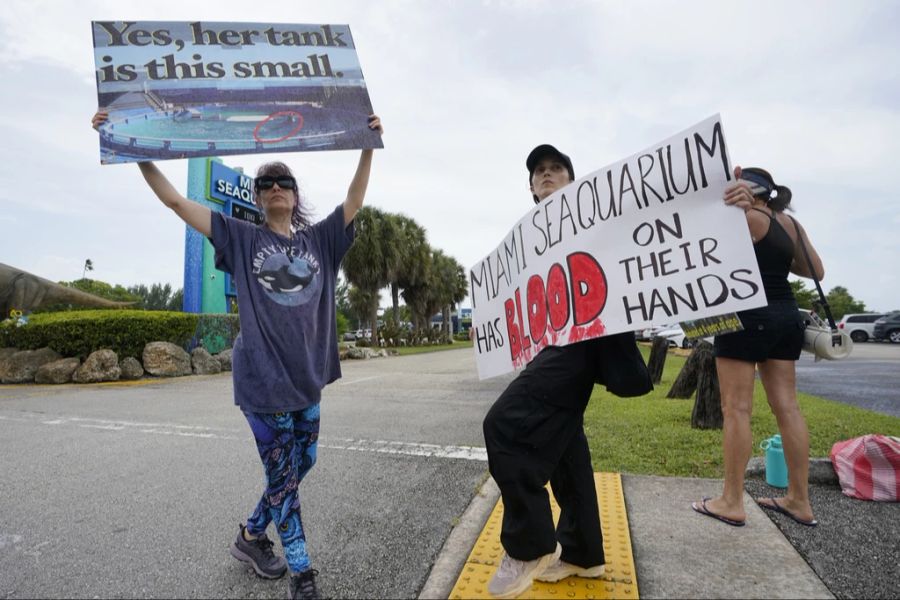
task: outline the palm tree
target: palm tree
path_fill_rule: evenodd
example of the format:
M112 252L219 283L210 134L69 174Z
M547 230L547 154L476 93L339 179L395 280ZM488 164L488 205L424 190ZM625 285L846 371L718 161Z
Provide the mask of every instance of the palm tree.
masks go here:
M418 285L423 281L428 267L431 249L427 242L425 229L412 219L400 214L392 215L399 232L399 254L396 267L391 274L390 281L393 311L392 317L395 325L399 325L399 289Z
M379 297L378 293L373 294L355 286L351 286L348 292L347 299L354 313L358 315L370 315L374 312L377 312ZM376 339L374 330L377 322L372 321L373 335L372 340ZM362 323L359 327L362 328Z
M433 251L429 248L428 252L416 264L417 273L414 280L401 281L402 290L401 294L406 304L410 310L413 327L416 332L422 334L429 326L429 317L434 313L429 313L429 296L433 293L431 289L434 278L433 271Z
M443 330L449 333L451 305L462 300L468 291L464 268L454 259L446 255L440 250L432 249L427 260L423 262L424 274L420 281L415 284L403 288L402 296L413 313L413 322L416 330L420 332L429 326L431 316L441 310L444 323Z
M82 279L84 279L87 271L93 271L94 269L93 265L92 260L88 258L85 262L84 265Z
M439 309L442 314L442 330L449 337L451 333L451 314L454 305L466 297L468 287L464 268L453 257L445 255L442 251L436 251L432 254L434 263L432 288L434 293L430 299L435 313Z
M379 291L390 282L390 274L395 267L399 256L398 231L393 221L385 212L370 206L364 206L355 216L356 236L355 242L344 258L342 267L347 280L354 286L369 296L371 300L368 307L373 340L377 340L377 314Z
M468 294L468 279L465 268L457 261L451 257L447 257L452 263L452 267L455 272L452 276L452 280L448 289L449 293L448 300L448 316L446 321L448 325L448 336L449 334L449 315Z

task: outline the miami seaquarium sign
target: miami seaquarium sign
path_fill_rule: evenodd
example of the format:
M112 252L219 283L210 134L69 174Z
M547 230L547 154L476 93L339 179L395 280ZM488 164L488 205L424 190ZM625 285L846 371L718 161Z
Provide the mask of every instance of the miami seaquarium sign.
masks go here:
M234 200L238 200L250 205L255 205L253 198L253 178L226 166L219 162L210 160L209 165L208 191L207 198L224 203Z

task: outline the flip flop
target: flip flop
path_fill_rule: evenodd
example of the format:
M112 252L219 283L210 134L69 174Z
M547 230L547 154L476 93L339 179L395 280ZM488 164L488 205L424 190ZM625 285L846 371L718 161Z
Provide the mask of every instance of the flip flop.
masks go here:
M708 497L703 497L699 506L696 502L692 502L691 506L693 510L699 513L713 518L735 527L741 527L745 526L746 522L742 520L741 521L730 519L712 512L706 508L706 502L712 498Z
M818 523L815 519L807 520L802 519L780 505L775 498L769 498L772 504L765 503L761 503L759 498L757 500L757 504L764 509L783 514L798 523L808 527L813 527L818 525Z

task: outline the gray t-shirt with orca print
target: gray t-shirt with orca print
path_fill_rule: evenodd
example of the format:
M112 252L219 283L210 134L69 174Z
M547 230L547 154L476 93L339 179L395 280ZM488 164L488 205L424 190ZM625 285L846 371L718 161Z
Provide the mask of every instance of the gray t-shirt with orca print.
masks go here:
M265 227L215 213L212 220L212 242L215 249L216 267L231 274L236 287L241 331L234 345L232 363L235 404L246 412L273 413L301 410L320 401L322 388L341 376L335 320L335 290L337 273L342 259L352 244L354 237L354 225L344 226L343 206L339 206L323 220L294 234L291 241Z

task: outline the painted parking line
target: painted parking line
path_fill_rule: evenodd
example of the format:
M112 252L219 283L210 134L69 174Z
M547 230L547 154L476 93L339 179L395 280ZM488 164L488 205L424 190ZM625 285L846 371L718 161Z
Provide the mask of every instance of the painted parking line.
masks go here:
M351 385L362 382L369 381L386 377L386 375L376 375L374 376L364 377L353 379L343 380L343 379L333 384L337 386L342 386Z
M234 440L247 441L252 439L250 433L242 429L219 428L172 423L140 422L125 420L115 420L53 415L23 411L0 414L0 421L23 422L31 423L52 427L64 426L111 431L125 431L151 435L176 436L216 440ZM422 457L479 461L487 462L486 448L469 446L449 445L445 446L433 444L401 441L323 437L319 437L319 447L338 450Z

